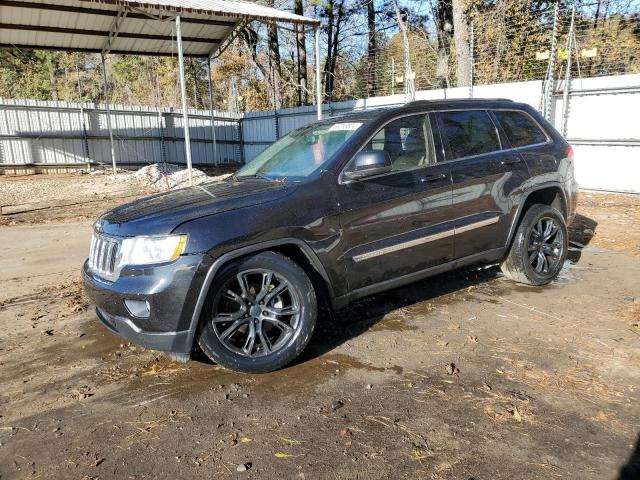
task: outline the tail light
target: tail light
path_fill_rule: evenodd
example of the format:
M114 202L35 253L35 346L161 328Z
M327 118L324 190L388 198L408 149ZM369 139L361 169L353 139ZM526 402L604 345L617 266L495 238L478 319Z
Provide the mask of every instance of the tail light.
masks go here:
M572 161L574 160L574 151L572 146L567 146L564 151L565 157Z

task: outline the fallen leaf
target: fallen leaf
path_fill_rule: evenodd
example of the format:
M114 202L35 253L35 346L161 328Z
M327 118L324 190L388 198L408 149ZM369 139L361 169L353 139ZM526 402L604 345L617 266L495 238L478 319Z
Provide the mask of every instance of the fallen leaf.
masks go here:
M596 415L593 417L592 418L593 421L600 422L604 422L608 421L608 415L602 411L598 411Z
M280 437L281 439L282 440L290 445L299 445L303 443L303 442L298 440L286 438L284 437Z
M240 442L243 443L249 443L253 441L252 439L247 437L242 437L244 438L241 438Z
M293 455L288 454L280 452L278 452L273 455L277 458L286 458L293 457Z
M425 456L422 451L421 448L417 447L415 447L414 454L414 459L420 459L425 458Z
M523 420L523 416L522 415L517 408L517 407L514 406L509 412L513 417L516 421L520 422Z

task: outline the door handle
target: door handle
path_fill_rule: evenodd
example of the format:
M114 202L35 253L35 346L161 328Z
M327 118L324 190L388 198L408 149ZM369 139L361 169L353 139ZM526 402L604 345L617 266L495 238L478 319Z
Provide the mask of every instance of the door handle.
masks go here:
M442 173L438 174L434 174L423 177L420 180L421 183L429 182L433 182L447 178L447 174L445 173Z
M501 165L511 165L516 164L521 162L521 160L517 158L512 158L504 160L500 161Z

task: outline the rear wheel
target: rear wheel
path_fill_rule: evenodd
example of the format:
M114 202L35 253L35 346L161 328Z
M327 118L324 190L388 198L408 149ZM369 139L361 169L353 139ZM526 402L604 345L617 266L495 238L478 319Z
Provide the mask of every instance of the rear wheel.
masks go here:
M241 259L225 267L214 280L200 327L198 339L199 346L212 361L233 370L249 373L257 373L273 371L291 362L302 351L309 341L315 325L317 313L317 302L312 283L302 268L285 256L274 252L266 252Z
M557 277L566 259L568 238L566 224L562 215L555 209L547 205L537 204L530 207L525 214L517 230L509 253L501 266L503 273L512 280L529 285L545 285Z

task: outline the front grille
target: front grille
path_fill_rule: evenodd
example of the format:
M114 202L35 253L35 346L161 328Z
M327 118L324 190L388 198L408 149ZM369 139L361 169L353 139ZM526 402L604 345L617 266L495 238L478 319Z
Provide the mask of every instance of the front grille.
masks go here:
M95 233L92 236L89 259L89 268L98 276L110 279L117 275L116 269L117 265L117 260L120 242L116 239Z

